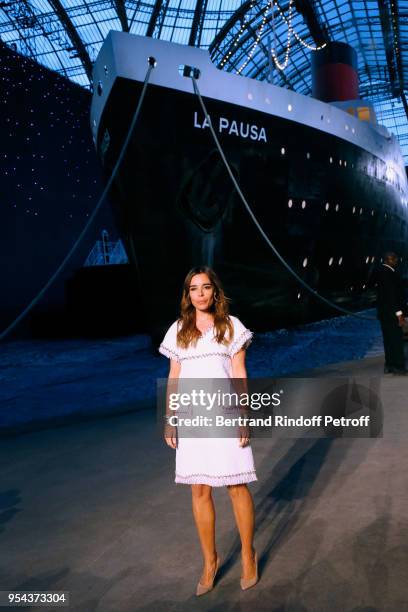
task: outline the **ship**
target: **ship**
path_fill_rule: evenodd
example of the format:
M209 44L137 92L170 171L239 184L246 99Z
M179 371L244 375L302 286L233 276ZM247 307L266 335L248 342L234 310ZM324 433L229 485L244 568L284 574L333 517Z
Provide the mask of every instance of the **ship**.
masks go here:
M314 62L312 96L222 70L213 64L207 50L112 30L104 41L94 65L92 101L90 119L93 140L106 182L111 177L127 135L130 140L114 177L109 196L118 229L139 284L145 317L150 330L161 329L178 314L183 280L192 266L209 265L218 273L230 300L230 310L255 329L263 331L339 315L338 308L352 313L375 305L375 272L385 251L392 250L400 256L403 275L407 265L407 179L398 139L378 122L373 105L359 98L355 51L343 43L332 43ZM240 198L218 150L208 122L212 124L230 169L261 228L287 265L280 260L260 232ZM134 129L128 133L145 84L145 93ZM192 79L193 75L208 115L204 113ZM301 285L292 270L307 284ZM331 303L322 302L313 291Z

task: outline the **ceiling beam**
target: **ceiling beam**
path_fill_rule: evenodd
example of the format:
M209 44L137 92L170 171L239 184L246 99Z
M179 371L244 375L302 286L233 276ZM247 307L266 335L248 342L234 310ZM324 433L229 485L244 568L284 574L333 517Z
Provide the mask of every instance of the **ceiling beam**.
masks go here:
M407 98L406 98L404 90L402 89L400 94L402 103L404 108L407 119L408 122L408 105Z
M298 13L301 14L316 45L319 46L330 41L330 38L326 29L321 23L314 7L313 3L309 0L295 0L295 6Z
M163 0L156 0L153 8L147 29L146 34L146 36L152 37L163 5Z
M214 53L219 57L225 58L229 51L234 51L229 58L229 64L234 63L234 57L245 45L248 39L252 37L255 41L256 35L254 32L255 24L263 15L265 8L259 8L258 13L254 15L252 4L254 4L250 1L244 3L230 18L214 39L210 46L210 53L214 58ZM316 45L317 46L330 41L330 37L326 29L321 23L311 0L295 0L295 7L298 13L302 16L308 30ZM236 46L236 36L246 16L247 18L244 33L241 35L239 44ZM268 52L265 46L259 42L265 55L265 61L268 61ZM288 78L281 73L280 77L288 87L290 82ZM272 20L272 16L268 15L265 21L265 25L269 25ZM261 66L256 72L256 76L262 73L265 67ZM289 5L286 2L286 6L281 7L283 14ZM220 58L217 63L220 64L221 60Z
M397 60L394 47L393 30L391 19L390 8L387 0L377 0L379 11L379 16L382 30L385 52L392 97L396 97L400 95L401 88L401 84L399 81L397 67Z
M398 4L398 0L390 0L391 6L391 19L394 35L394 39L395 45L397 49L395 51L398 75L399 75L400 87L402 93L406 87L405 79L404 62L404 57L402 51L402 47L400 31L400 26L402 23L402 16Z
M190 35L188 43L189 46L200 46L201 36L203 26L204 18L208 0L197 0L196 2Z
M65 9L59 0L49 0L49 3L55 11L67 34L76 50L85 70L89 80L92 81L92 63L86 48L75 27L69 17Z
M223 42L230 32L239 21L243 20L246 14L249 10L251 8L252 0L248 0L243 3L241 7L234 12L214 38L212 42L209 47L210 56L216 48L221 46Z
M329 42L330 38L326 29L321 23L313 5L310 0L295 0L295 8L302 16L317 47L325 42ZM227 21L223 27L215 37L210 46L210 53L212 53L213 49L220 45L233 28L237 25L237 22L242 21L251 8L252 0L247 0ZM289 5L280 7L284 14ZM259 12L261 14L262 8Z
M130 32L132 27L134 20L135 22L136 15L142 3L142 0L138 0L135 4L135 5L132 16L131 17L129 25L129 30Z
M121 23L122 31L125 32L129 32L130 30L128 21L127 16L125 4L124 0L113 0L113 3L116 9L120 23Z

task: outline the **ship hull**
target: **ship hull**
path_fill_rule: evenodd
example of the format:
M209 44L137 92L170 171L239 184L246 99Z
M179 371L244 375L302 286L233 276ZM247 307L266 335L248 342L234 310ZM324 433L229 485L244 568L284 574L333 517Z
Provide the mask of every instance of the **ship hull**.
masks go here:
M117 222L131 260L136 268L151 326L160 325L178 310L183 280L190 267L209 264L218 272L231 300L231 310L238 313L256 329L268 329L339 314L306 291L276 258L245 209L224 166L195 95L149 84L137 124L115 180L110 199L114 204ZM231 168L248 202L267 236L292 268L314 289L336 304L353 310L373 305L375 290L375 270L384 251L390 249L406 256L407 226L400 209L398 193L390 186L366 174L376 157L360 147L309 126L213 99L204 100ZM99 124L97 149L107 177L112 172L141 92L141 83L118 77L111 91Z

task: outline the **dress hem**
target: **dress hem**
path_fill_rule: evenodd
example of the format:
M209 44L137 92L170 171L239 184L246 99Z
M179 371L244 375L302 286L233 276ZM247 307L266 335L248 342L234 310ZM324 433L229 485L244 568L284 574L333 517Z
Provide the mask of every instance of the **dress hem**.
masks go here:
M188 476L183 476L176 474L175 479L175 484L185 484L189 485L194 484L203 484L215 487L249 483L258 480L255 471L227 476L218 476L200 475L200 474Z

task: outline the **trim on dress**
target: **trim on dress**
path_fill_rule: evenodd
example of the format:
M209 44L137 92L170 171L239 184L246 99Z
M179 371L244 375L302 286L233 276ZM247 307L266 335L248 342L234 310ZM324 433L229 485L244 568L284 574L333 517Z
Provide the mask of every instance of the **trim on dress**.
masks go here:
M243 484L258 480L254 469L250 471L235 474L223 475L195 474L191 474L187 476L183 476L176 473L175 478L175 483L182 484L204 484L215 487L226 486L230 485Z
M240 335L232 344L229 351L229 356L232 357L240 350L244 347L247 348L251 344L254 334L249 329L245 329Z
M202 354L180 357L180 361L191 359L198 359L216 355L225 357L229 358L229 354L226 352L211 352L207 353L202 353Z
M177 360L175 361L180 362L180 358L178 354L172 350L162 344L161 344L158 349L159 352L164 355L170 359Z

